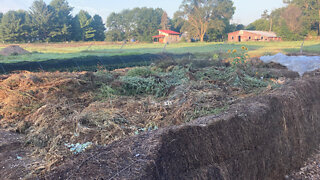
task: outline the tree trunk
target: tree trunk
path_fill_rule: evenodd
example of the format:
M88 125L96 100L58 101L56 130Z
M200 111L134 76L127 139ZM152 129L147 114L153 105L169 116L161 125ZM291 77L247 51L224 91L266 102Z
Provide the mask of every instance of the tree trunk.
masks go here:
M272 30L273 20L274 19L270 18L270 23L269 32L273 31Z
M200 37L200 42L203 42L204 40L204 35L206 34L201 34Z

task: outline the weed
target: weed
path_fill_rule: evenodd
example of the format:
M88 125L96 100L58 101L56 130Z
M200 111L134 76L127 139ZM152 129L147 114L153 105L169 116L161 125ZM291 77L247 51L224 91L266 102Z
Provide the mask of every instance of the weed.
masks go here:
M235 87L240 87L247 91L249 91L253 89L254 88L259 88L268 86L268 82L265 82L264 80L259 77L251 76L247 69L236 69L233 67L221 67L219 68L213 67L211 68L206 68L205 70L197 72L195 76L199 80L215 81L220 82L223 84L229 85Z
M99 91L96 96L99 99L109 99L114 97L116 93L116 91L109 86L105 84L102 84L102 85L99 90Z
M203 107L195 108L193 113L188 119L187 117L187 122L188 122L197 118L206 116L207 115L216 115L227 110L230 107L226 105L225 106L216 108Z
M98 81L97 83L101 83L100 82L104 83L112 81L114 78L113 76L109 71L105 70L99 70L93 74L95 75L95 76Z
M134 68L130 70L127 72L127 76L134 77L149 77L155 73L148 67L136 67L138 68Z
M219 63L218 62L217 60L193 60L191 64L191 68L197 69L202 68L215 66Z
M168 67L177 65L177 62L172 59L168 59L164 60L160 60L155 62L157 68L164 70L166 70Z
M166 92L166 87L164 82L159 78L151 77L146 78L140 77L136 77L124 76L120 78L121 83L122 81L122 86L120 92L122 92L124 96L125 95L137 95L150 94L155 95L160 97L165 95L167 91Z

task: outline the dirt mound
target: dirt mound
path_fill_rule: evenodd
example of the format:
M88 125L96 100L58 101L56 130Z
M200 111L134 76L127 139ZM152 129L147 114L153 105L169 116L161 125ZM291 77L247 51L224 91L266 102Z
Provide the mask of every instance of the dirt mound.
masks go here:
M64 164L52 169L51 174L47 175L46 179L76 179L80 177L84 179L227 179L282 179L291 170L297 168L302 165L303 161L320 144L320 117L318 111L320 107L320 83L319 76L315 76L297 80L275 91L263 96L250 98L232 106L228 112L220 115L201 118L189 124L159 130L155 132L149 132L113 143L105 147L98 146L91 150L64 160Z
M6 56L13 55L19 55L28 54L29 52L19 46L15 45L12 45L0 50L0 55Z

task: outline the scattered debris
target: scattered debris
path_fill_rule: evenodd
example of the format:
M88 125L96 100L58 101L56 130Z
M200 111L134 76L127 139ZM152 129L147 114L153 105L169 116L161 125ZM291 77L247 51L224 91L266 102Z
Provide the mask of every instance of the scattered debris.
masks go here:
M78 143L74 144L65 143L65 146L69 148L71 152L75 153L73 154L78 154L82 152L91 147L93 143L91 142L87 142L83 144Z

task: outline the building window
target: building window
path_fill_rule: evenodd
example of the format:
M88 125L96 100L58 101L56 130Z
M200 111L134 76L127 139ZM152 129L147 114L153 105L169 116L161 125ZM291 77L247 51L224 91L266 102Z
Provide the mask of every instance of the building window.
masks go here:
M264 39L262 35L261 40L263 40Z
M234 39L233 35L232 37L232 41Z
M251 36L249 36L249 40L251 40Z

